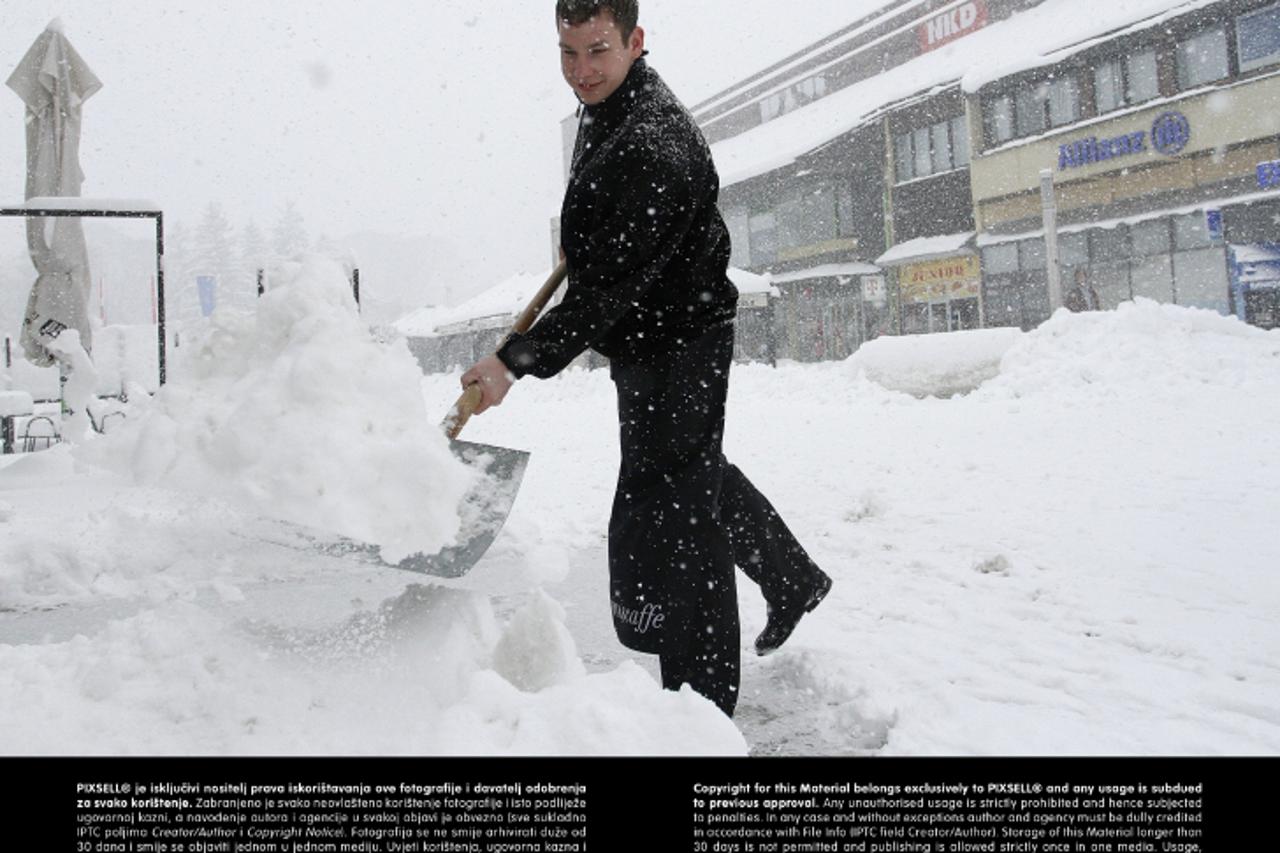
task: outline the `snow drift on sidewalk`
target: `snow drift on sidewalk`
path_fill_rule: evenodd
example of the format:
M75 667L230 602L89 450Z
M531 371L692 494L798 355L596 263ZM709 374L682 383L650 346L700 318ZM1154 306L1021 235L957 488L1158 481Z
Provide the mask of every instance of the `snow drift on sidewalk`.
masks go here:
M358 316L346 276L335 263L315 255L287 268L284 281L260 299L254 314L216 315L194 354L180 353L172 380L143 415L136 413L104 440L86 446L79 459L127 470L137 482L218 495L270 515L382 545L384 556L393 561L416 551L431 552L452 541L458 526L458 507L471 473L452 456L436 424L441 413L427 413L419 391L420 371L402 340L386 345L373 340Z

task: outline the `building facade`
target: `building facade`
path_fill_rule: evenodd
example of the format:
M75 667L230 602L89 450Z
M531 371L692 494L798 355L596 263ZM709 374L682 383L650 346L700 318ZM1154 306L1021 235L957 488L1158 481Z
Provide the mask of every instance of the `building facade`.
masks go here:
M772 310L777 355L798 360L842 358L876 335L925 333L995 326L1033 327L1048 317L1063 297L1049 294L1049 253L1043 222L1042 174L1049 170L1058 213L1055 243L1064 293L1080 281L1105 309L1138 297L1219 311L1262 326L1275 326L1280 308L1280 4L1274 0L1136 0L1110 9L1061 0L897 1L692 108L711 143L722 178L721 206L734 241L734 264L771 277L779 293Z
M739 310L738 359L841 360L876 336L1040 324L1079 286L1088 306L1109 309L1135 297L1211 310L1267 328L1280 326L1280 0L1132 0L1111 4L1082 4L1077 0L892 0L883 7L691 108L710 143L721 179L721 208L733 242L732 266L753 274ZM480 308L423 334L416 351L425 366L445 370L491 349L508 317ZM566 178L578 118L561 122ZM1044 184L1051 185L1057 226L1046 235ZM1060 289L1051 293L1050 258L1056 256Z

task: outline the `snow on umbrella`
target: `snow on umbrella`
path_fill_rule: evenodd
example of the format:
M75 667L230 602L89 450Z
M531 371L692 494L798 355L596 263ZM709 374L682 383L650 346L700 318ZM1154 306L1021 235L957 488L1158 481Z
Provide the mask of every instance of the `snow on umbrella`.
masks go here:
M26 198L80 195L83 176L79 160L82 103L103 86L69 42L56 18L36 40L6 83L26 104L27 163ZM50 235L44 218L27 219L28 247L38 275L29 299L21 335L21 343L30 361L46 367L57 358L48 345L65 329L75 329L86 352L91 344L88 301L91 282L83 228L78 217L55 217Z

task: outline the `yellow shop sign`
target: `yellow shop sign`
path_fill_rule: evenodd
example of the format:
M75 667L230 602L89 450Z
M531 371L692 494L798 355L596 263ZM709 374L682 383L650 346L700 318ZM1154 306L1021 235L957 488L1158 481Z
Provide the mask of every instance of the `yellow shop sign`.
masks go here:
M966 255L947 259L903 265L899 273L899 282L901 297L904 302L927 302L976 297L980 294L980 268L977 256Z

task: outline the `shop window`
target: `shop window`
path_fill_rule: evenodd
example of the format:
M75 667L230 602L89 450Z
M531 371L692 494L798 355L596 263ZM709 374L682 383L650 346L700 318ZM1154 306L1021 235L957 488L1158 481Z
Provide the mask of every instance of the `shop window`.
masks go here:
M1018 268L1018 253L1017 244L1011 242L985 247L982 251L982 268L988 274L999 274L1016 272Z
M1280 2L1237 17L1236 27L1239 62L1241 72L1245 72L1274 63L1280 62Z
M1097 112L1104 113L1126 106L1143 102L1159 96L1156 54L1154 50L1146 50L1100 64L1095 71L1095 100Z
M1226 28L1220 24L1198 32L1180 43L1177 49L1177 66L1179 87L1184 90L1226 78L1230 74Z
M1174 217L1174 232L1176 248L1180 250L1195 249L1210 246L1211 241L1204 213L1200 212L1189 215Z
M1018 249L1020 269L1024 271L1041 270L1047 267L1046 253L1044 240L1038 238L1019 242Z
M1151 255L1168 254L1171 250L1171 241L1169 224L1167 220L1157 220L1136 224L1131 227L1131 237L1134 255Z
M1059 236L1059 252L1060 264L1065 267L1083 266L1089 263L1088 241L1086 233L1076 233L1074 234L1063 234Z
M963 135L965 123L962 116L955 119L924 126L908 133L898 134L894 139L895 174L899 183L949 171L969 164L969 148L967 136Z
M1014 138L1014 108L1012 96L1003 95L989 99L986 103L986 108L984 118L986 126L986 134L988 141L992 144L999 144Z
M1228 296L1229 286L1225 248L1210 248L1178 252L1173 255L1174 278L1178 304L1209 309L1225 315L1230 313Z
M1127 231L1122 228L1093 230L1089 233L1091 258L1097 262L1119 261L1129 258L1130 252Z

